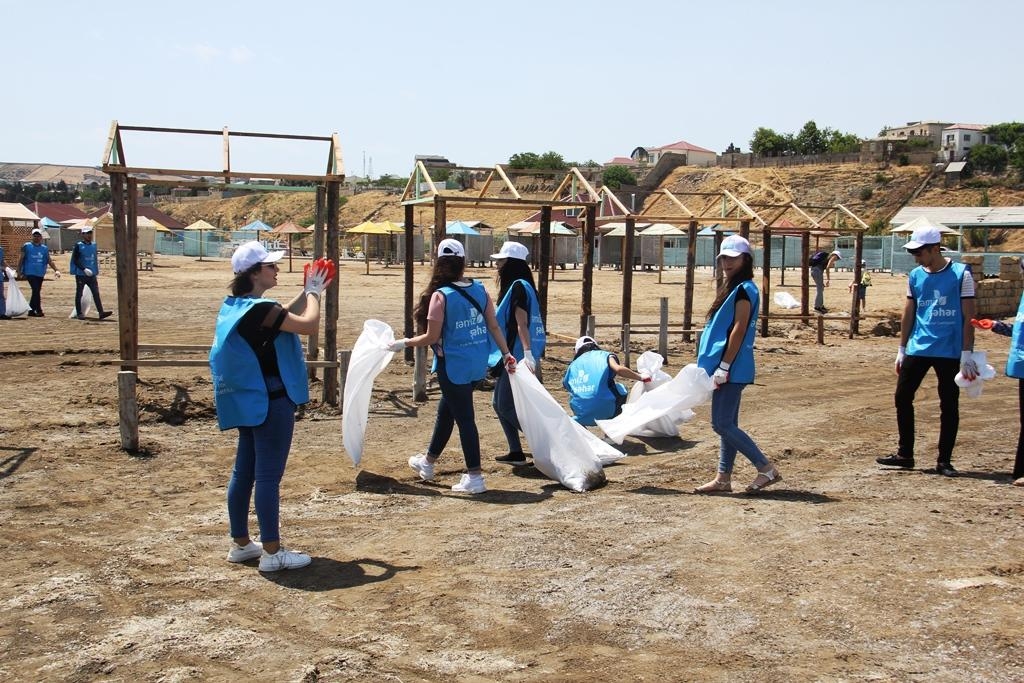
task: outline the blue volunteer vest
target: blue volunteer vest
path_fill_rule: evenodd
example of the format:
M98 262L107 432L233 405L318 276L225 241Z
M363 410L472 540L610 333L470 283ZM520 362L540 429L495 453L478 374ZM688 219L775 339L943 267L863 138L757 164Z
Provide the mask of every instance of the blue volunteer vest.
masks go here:
M264 379L255 353L247 341L238 334L236 329L243 316L257 303L272 300L229 296L225 300L218 314L214 340L209 356L214 392L215 405L220 429L258 426L265 421L269 406L269 398ZM274 342L281 378L290 399L296 404L303 404L309 401L308 382L299 335L281 331Z
M36 245L31 242L26 242L22 248L24 256L22 271L24 275L36 276L41 277L45 276L47 267L50 259L48 247L44 244Z
M588 426L594 425L596 419L609 419L615 416L621 400L626 394L625 386L614 382L608 360L611 353L603 350L592 350L581 355L570 364L563 377L563 386L570 394L570 407L574 414L574 419L581 424Z
M1014 321L1011 346L1005 371L1007 376L1020 379L1024 379L1024 295L1023 293L1019 303L1018 311Z
M908 276L909 289L916 303L916 310L913 330L907 345L907 355L949 358L959 358L961 354L964 321L961 306L961 289L962 279L969 270L964 263L951 263L937 273L930 273L921 266L916 267Z
M449 380L454 384L469 384L477 381L487 375L490 337L482 311L486 309L487 295L482 283L475 281L468 287L443 286L438 289L445 297L445 307L441 343L446 363L446 370ZM436 371L437 359L435 355L432 371ZM463 294L467 295L477 303L476 307Z
M95 242L87 243L80 241L75 245L79 256L78 260L82 267L79 268L73 253L69 263L69 272L75 276L85 276L83 269L91 269L94 275L99 275L97 252L97 247Z
M715 372L721 361L727 346L729 334L734 322L736 309L736 295L741 286L747 294L751 307L750 319L739 351L728 372L730 382L747 384L754 382L755 370L753 350L759 307L759 289L750 279L742 282L731 292L718 310L714 314L702 333L698 352L697 365L711 375Z
M518 329L511 303L513 291L518 284L526 292L529 320L528 325L531 349L531 353L537 360L543 355L546 344L546 336L544 324L541 316L539 302L532 286L526 280L520 279L514 283L496 309L496 316L499 328L505 336L510 351L517 361L521 361L524 356L524 349L518 334ZM487 363L491 366L497 364L501 359L502 355L493 340L490 344L490 356Z

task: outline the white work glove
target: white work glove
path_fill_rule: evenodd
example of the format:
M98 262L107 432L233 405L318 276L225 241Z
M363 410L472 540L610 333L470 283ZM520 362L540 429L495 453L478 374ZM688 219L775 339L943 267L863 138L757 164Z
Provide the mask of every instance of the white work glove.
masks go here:
M394 341L386 346L386 350L393 353L401 352L406 348L408 339L403 338Z
M319 298L330 282L327 270L323 268L316 268L307 276L303 292L307 294L313 294Z
M652 379L650 372L646 371L642 371L639 373L640 377L640 381L643 383L650 383Z
M535 374L536 368L536 361L530 350L525 350L522 362L530 372Z
M88 268L85 268L83 271L86 277L92 277L94 274L92 270Z
M722 360L712 376L712 379L716 388L722 384L727 383L729 378L729 371L731 364Z
M980 373L977 364L973 358L972 352L966 350L961 352L960 369L960 373L965 380L972 381L977 378Z
M902 345L899 346L895 362L895 370L896 374L899 374L906 355L906 347Z
M54 270L55 279L60 279L61 275L60 271Z
M503 360L506 372L510 375L515 373L516 369L517 363L513 355L509 353L504 356Z

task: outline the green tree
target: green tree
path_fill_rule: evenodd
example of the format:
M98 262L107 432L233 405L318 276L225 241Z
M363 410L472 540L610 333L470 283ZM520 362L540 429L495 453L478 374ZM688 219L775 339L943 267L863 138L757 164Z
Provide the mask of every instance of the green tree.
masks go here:
M969 160L974 168L982 171L986 171L995 174L1000 174L1004 172L1007 166L1009 156L1006 150L1002 146L981 144L972 147L969 152Z
M620 165L611 165L606 168L602 175L603 184L614 189L619 189L623 184L628 185L635 185L637 182L636 178L626 166Z
M537 168L539 157L536 153L530 152L523 152L511 156L509 160L509 167L517 169L522 169Z
M841 154L857 152L860 150L861 140L857 135L850 133L845 133L826 127L824 136L825 148L828 153Z
M815 122L813 120L806 122L801 130L795 137L796 152L800 154L809 155L820 154L826 151L826 147L824 134L817 126Z
M1024 138L1024 123L1011 122L997 124L986 128L983 132L991 136L993 143L1006 146L1008 148L1013 148L1020 139Z
M1024 137L1017 139L1015 144L1010 150L1008 154L1008 163L1012 166L1017 169L1020 180L1024 181Z
M548 151L539 157L537 168L543 169L562 170L567 168L567 165L562 155L552 151Z
M780 156L785 150L785 139L771 128L759 127L754 133L749 143L750 148L752 153L759 156Z

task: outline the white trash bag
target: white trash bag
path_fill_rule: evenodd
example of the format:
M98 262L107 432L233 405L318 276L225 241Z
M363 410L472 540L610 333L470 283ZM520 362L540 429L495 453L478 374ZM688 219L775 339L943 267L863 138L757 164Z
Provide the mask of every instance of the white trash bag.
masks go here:
M800 302L793 297L789 292L779 291L773 295L774 303L780 307L786 309L792 309L799 308Z
M982 394L984 381L994 378L996 374L994 367L987 363L987 351L974 351L971 355L979 370L979 375L973 380L966 380L959 371L955 376L954 380L958 387L963 388L966 395L971 398L979 398Z
M624 457L622 453L592 434L570 417L562 407L523 365L509 377L517 416L533 456L534 466L546 476L559 482L568 489L578 492L590 490L606 482L603 465Z
M13 269L8 267L6 270L9 280L6 284L5 298L6 308L6 315L13 317L21 316L27 313L29 309L28 303L18 287L15 279L17 274Z
M689 410L710 400L715 385L706 372L695 364L691 363L683 368L672 380L652 390L644 392L636 402L625 404L620 415L608 420L596 420L597 424L615 444L621 444L625 437L648 424L665 416Z
M392 360L394 353L386 350L386 347L395 341L393 330L389 325L379 320L369 319L364 322L363 330L354 345L346 377L343 399L343 444L355 466L359 466L363 449L370 402L374 379Z
M635 382L630 390L625 404L635 403L646 393L655 389L671 381L673 377L663 370L664 359L661 355L653 351L645 351L636 361L636 372L648 372L652 378L649 383ZM684 408L665 415L630 432L629 436L658 437L674 437L679 435L679 426L693 418L695 414L691 410Z
M80 303L81 309L81 314L84 316L89 314L94 309L94 301L91 291L88 287L84 287ZM77 313L73 305L69 315L69 319L72 319L76 317Z

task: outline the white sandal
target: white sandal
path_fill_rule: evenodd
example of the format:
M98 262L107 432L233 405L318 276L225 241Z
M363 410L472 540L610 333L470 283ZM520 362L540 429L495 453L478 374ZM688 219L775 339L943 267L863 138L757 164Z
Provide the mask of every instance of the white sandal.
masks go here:
M751 492L758 492L783 480L777 468L773 467L769 472L759 472L754 481L746 487L746 491Z

